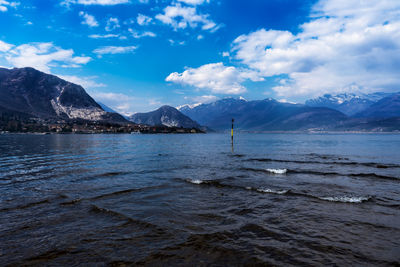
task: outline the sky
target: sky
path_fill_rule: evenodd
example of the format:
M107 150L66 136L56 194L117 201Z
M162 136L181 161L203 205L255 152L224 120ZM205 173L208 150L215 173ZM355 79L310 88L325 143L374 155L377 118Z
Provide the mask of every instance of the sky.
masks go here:
M400 92L400 0L45 0L0 0L0 66L8 68L30 66L83 86L92 97L125 115L153 110L165 104L174 106L210 102L227 97L243 97L249 100L273 98L283 102L303 103L307 99L325 94L348 93Z

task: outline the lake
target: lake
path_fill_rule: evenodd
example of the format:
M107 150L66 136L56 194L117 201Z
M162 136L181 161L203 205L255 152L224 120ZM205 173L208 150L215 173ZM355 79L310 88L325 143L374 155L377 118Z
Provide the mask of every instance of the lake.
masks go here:
M330 265L387 266L400 264L400 135L380 134L236 134L232 149L229 134L147 135L60 135L4 134L0 137L0 265L72 265L112 265L116 266L133 265L173 266L180 265L204 266L269 265L287 266L310 265Z

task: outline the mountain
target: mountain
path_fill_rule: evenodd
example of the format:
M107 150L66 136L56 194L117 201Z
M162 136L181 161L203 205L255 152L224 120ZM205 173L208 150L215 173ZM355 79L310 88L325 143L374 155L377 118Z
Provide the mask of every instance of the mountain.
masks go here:
M326 128L346 120L347 116L340 112L332 109L312 107L296 104L282 103L272 99L249 101L242 99L226 98L212 103L199 105L193 108L186 106L180 109L181 112L201 124L217 130L225 130L231 128L231 119L235 118L235 127L242 130L263 131L289 131L310 129L319 128L317 129Z
M308 106L313 107L324 107L328 108L335 109L349 116L352 116L368 108L375 103L381 99L390 95L390 93L386 93L378 92L379 93L366 94L362 94L346 93L334 95L326 94L320 97L313 99L308 100L304 103Z
M0 68L0 110L11 112L15 112L19 114L24 114L29 117L58 120L56 119L69 120L80 119L94 121L127 122L123 117L118 114L107 112L89 96L81 86L68 82L55 76L44 73L32 68L16 68L12 69Z
M186 116L176 109L170 106L165 105L154 111L146 113L137 113L129 117L129 120L135 123L141 124L145 124L153 126L158 126L162 125L170 127L196 128L200 130L201 126L198 123Z
M383 98L361 112L355 114L355 117L360 117L367 118L365 117L374 118L385 118L400 117L400 93L396 93L391 95L384 98Z

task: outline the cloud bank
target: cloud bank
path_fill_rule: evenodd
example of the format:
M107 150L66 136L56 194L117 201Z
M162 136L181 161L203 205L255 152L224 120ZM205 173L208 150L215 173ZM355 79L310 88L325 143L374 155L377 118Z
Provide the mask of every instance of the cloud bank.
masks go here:
M308 97L328 93L356 91L370 92L377 91L398 91L400 82L400 0L371 0L367 1L353 0L322 0L314 5L310 13L309 21L299 26L300 31L295 33L270 29L261 29L238 37L233 41L229 55L236 64L243 66L263 77L272 77L277 79L277 84L272 88L279 96ZM224 66L220 65L207 64L197 69L189 69L182 74L171 73L166 80L200 88L207 88L212 92L236 93L246 91L242 83L246 80L235 67ZM218 73L232 73L223 77L222 81L218 81Z
M30 43L17 46L0 41L0 57L2 57L10 64L15 67L24 67L29 66L48 73L50 72L50 67L80 67L80 66L88 63L91 59L90 57L82 56L74 56L74 51L71 49L64 49L54 45L53 43Z
M169 82L180 83L178 84L193 86L200 89L207 89L213 93L222 94L238 94L246 92L246 88L241 83L247 80L258 81L263 80L255 72L239 69L232 66L226 66L221 62L217 63L213 63L204 65L198 68L187 68L184 72L180 73L175 72L170 74L165 80Z
M287 31L278 31L262 29L246 35L241 35L234 41L232 50L235 58L250 68L259 71L264 77L271 77L277 75L287 75L288 79L282 79L279 85L273 88L279 95L316 95L328 92L348 91L352 88L365 91L388 90L398 90L400 79L398 70L400 66L400 1L381 1L377 0L365 1L349 0L343 1L339 0L329 1L325 0L317 3L313 9L311 21L300 26L301 32L295 35Z
M9 6L10 7L15 8L21 3L18 2L2 0L0 0L0 12L4 12L8 11Z

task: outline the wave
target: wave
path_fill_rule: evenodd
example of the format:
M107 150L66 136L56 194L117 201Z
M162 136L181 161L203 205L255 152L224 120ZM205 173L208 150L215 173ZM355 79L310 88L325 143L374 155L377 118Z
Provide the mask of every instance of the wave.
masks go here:
M275 174L285 174L287 171L287 169L266 169L267 171Z
M210 180L190 179L186 179L185 181L193 184L200 185L208 185L217 187L234 188L238 189L254 191L260 193L280 194L285 194L289 192L289 190L265 188L254 188L249 186L245 187L237 185L224 184L217 180Z
M267 158L252 158L244 160L246 161L270 162L294 163L303 164L318 164L331 165L335 165L362 166L371 167L380 169L395 168L400 168L400 164L393 164L387 163L387 164L371 162L365 162L343 161L319 161L311 160L309 161L301 160L279 159Z
M61 199L65 199L66 197L67 196L61 194L52 198L48 198L41 200L27 203L12 207L7 207L0 209L1 212L6 211L10 211L14 210L25 209L33 207L39 205L45 204L49 204L53 202L54 201Z
M118 212L117 211L102 207L92 204L90 210L91 212L101 214L108 215L115 218L120 220L125 221L124 225L129 224L134 224L140 226L144 228L152 228L158 232L156 233L160 233L164 231L163 229L158 226L148 222L132 218L122 213Z
M352 196L335 196L333 197L319 197L319 199L334 202L353 203L361 203L369 200L372 198L369 196L365 197L361 196L360 197Z
M95 175L93 176L104 177L115 176L124 175L132 173L133 172L114 171L116 172L107 172Z
M60 203L60 205L72 205L88 200L98 200L104 198L116 196L124 194L127 194L137 192L141 192L147 190L159 189L163 188L167 186L166 184L160 184L162 185L157 185L145 187L137 188L133 188L117 191L115 191L88 198L79 198L64 202Z
M206 185L210 186L219 187L233 188L240 187L234 185L224 184L217 180L209 180L191 179L186 179L185 181L193 184L200 185Z
M124 189L126 190L115 191L108 193L100 195L90 198L91 200L95 200L109 197L114 196L115 196L123 194L129 194L129 193L142 191L148 189L158 188L160 186L150 186L148 187L140 188Z
M231 157L240 158L246 156L242 154L230 154L227 156Z
M400 181L400 178L391 176L387 176L374 173L348 173L328 172L324 172L309 170L289 170L290 173L306 174L310 174L326 176L340 176L359 177L370 177L389 180Z
M275 190L267 188L266 189L264 188L260 188L255 190L258 192L264 193L281 194L279 195L284 194L285 194L289 192L289 190Z
M268 194L286 195L290 196L303 197L315 199L332 202L351 203L362 203L370 200L373 198L370 196L331 196L323 197L317 196L310 194L298 192L294 192L293 190L289 189L279 189L263 188L259 188L247 186L231 185L222 183L216 180L210 180L190 179L186 179L185 181L193 184L200 185L206 185L218 187L231 188L235 189L251 191L259 193Z
M373 199L373 197L371 196L353 196L349 195L349 196L344 195L340 196L324 196L326 197L317 196L310 194L298 192L294 192L290 190L287 193L288 195L305 197L310 198L331 202L350 203L361 203L366 202Z
M46 200L42 200L35 202L28 203L26 204L13 207L9 207L1 209L0 210L1 211L7 211L21 209L29 208L38 205L43 204L50 203L49 199L44 199Z
M329 159L340 160L348 160L350 159L346 157L336 156L338 155L325 154L309 153L311 154L306 154L304 155L309 156L315 158Z
M191 179L186 180L190 183L197 184L201 184L205 181L202 180L196 179L191 180Z
M360 177L367 177L372 178L370 177L381 179L400 181L400 178L391 176L387 176L374 173L347 173L329 172L325 172L310 170L304 170L286 169L286 173L307 174L315 175L328 176L339 176ZM244 167L245 168L241 168L238 170L257 172L271 173L270 169L263 169Z
M73 205L79 203L83 200L82 198L78 198L76 199L75 199L68 201L60 203L60 205L65 206L69 205Z

